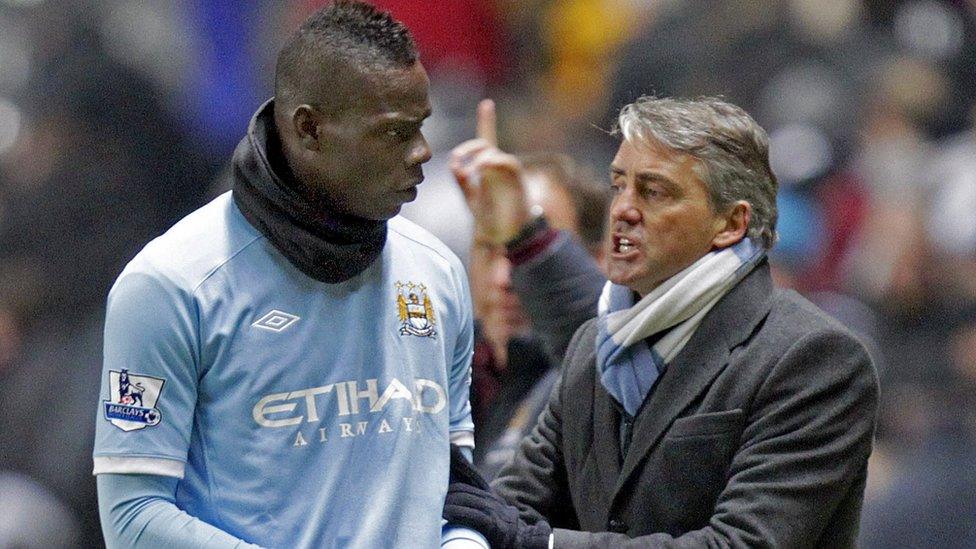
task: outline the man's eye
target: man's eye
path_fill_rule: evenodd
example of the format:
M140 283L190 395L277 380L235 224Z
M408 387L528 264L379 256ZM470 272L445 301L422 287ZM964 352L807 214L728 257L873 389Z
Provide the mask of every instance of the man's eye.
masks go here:
M400 141L408 141L412 136L414 132L413 130L408 128L402 127L393 127L385 130L385 135L389 138L393 140Z

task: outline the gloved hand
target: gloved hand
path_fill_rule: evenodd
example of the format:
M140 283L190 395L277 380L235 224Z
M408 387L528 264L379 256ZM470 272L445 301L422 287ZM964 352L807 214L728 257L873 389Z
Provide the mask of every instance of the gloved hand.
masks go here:
M452 446L450 482L443 512L443 516L449 523L468 527L481 533L488 541L492 549L548 549L549 538L552 530L548 523L543 520L531 525L520 519L518 510L493 493L488 485L456 447Z
M531 525L520 519L518 510L491 492L477 487L462 483L455 483L450 485L445 503L443 516L451 523L468 527L481 533L488 541L492 549L547 549L552 528L544 520Z

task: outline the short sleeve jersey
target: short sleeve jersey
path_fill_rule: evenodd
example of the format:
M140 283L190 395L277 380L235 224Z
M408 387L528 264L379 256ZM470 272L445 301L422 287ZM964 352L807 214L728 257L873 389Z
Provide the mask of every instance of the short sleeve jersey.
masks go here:
M248 542L271 547L436 547L440 542L441 511L447 487L450 441L471 447L473 427L468 400L472 346L471 305L464 271L456 257L432 236L403 218L391 219L382 255L362 273L340 284L322 284L299 271L245 220L228 192L192 214L152 242L127 265L110 292L106 319L103 375L94 453L95 473L145 473L179 477L176 505L190 514Z

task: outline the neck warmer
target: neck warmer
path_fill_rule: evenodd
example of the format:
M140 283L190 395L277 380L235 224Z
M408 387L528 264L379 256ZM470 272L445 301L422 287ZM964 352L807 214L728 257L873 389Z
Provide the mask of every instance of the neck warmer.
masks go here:
M257 112L251 120L247 135L238 145L232 158L233 198L246 219L256 228L297 268L312 279L327 283L338 283L352 278L367 268L382 252L387 233L387 221L374 221L335 212L329 205L310 200L299 192L300 185L287 166L273 121L273 103L269 100Z
M635 303L635 295L629 288L608 282L603 289L599 302L596 363L603 385L631 416L635 416L641 405L665 367L685 346L709 310L756 266L765 254L763 249L745 238L733 246L708 253L686 269L671 277ZM651 347L644 340L653 335L661 335Z

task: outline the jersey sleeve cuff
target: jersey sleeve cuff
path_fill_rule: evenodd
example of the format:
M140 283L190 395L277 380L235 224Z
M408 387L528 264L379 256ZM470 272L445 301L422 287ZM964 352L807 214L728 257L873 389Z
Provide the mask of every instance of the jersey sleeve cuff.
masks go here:
M94 456L93 476L107 473L124 474L147 474L174 477L180 479L184 478L185 463L181 461L172 459L147 457L117 456Z
M454 444L460 447L474 448L475 444L473 431L454 431L450 433L450 443Z

